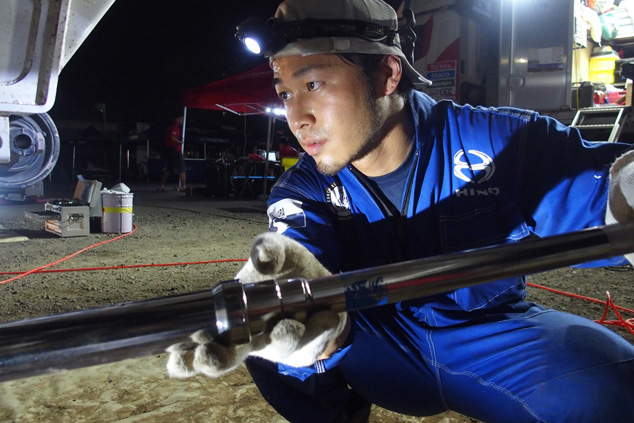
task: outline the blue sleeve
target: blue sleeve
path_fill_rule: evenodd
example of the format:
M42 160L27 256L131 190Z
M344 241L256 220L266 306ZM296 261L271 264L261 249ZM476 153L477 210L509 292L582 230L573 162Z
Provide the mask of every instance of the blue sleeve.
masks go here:
M540 236L547 236L582 230L586 228L603 225L609 184L609 169L614 160L629 148L629 144L594 142L584 141L576 128L570 128L551 118L535 114L529 123L521 157L523 173L523 208L526 214L525 218L536 234ZM622 258L596 262L595 265L621 264Z
M354 400L355 394L348 388L347 383L336 366L339 360L345 355L345 351L339 351L328 360L323 360L309 367L295 368L255 358L246 359L246 365L258 388L266 400L283 416L291 422L326 422L337 421ZM332 213L325 198L324 186L328 186L328 181L324 181L325 176L316 174L310 162L311 158L305 158L288 170L284 172L272 190L268 202L269 230L293 238L308 248L327 269L334 273L341 269L341 248L337 235Z
M315 173L306 161L308 159L302 159L299 163L283 173L279 180L273 188L268 202L269 230L293 238L308 248L327 269L334 273L341 270L341 247L338 240L333 216L325 199L323 176ZM288 182L292 177L292 183Z

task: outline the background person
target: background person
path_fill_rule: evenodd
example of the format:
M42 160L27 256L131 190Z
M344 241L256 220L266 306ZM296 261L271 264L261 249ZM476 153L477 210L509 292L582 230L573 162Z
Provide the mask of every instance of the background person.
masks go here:
M296 164L299 158L299 154L297 150L289 144L288 138L286 136L282 136L279 141L279 170L276 174L277 178L283 172L287 170Z
M166 182L172 172L177 171L179 176L179 186L176 190L183 191L187 191L186 178L183 150L182 128L184 117L180 116L175 118L167 129L164 144L166 164L161 178L159 191L164 191Z
M290 158L298 158L299 154L297 150L289 144L289 139L285 136L281 136L279 142L279 154L280 160L287 157Z

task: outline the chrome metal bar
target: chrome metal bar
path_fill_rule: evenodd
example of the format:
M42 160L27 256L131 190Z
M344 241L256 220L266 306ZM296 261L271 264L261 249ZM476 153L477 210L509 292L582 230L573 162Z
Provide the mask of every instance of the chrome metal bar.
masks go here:
M0 324L0 382L160 353L173 343L185 341L191 333L201 329L209 330L220 343L235 344L248 342L252 334L260 333L282 315L303 320L308 312L315 310L354 311L437 294L517 275L533 273L634 252L634 223L624 225L611 225L553 237L537 239L354 271L311 280L297 279L243 284L236 280L221 282L211 290L102 308Z
M166 346L186 340L190 334L200 329L212 326L216 319L212 290L189 294L128 303L113 306L29 319L0 324L0 382L119 361L128 358L164 353Z
M278 293L280 313L302 320L307 309L329 309L335 311L354 311L410 299L425 297L514 276L535 273L625 254L634 251L634 222L626 225L611 225L545 238L539 238L503 245L391 264L309 280L269 281L277 285L275 289ZM238 344L249 341L242 336L247 332L258 333L265 328L270 317L270 309L259 307L257 300L263 297L254 291L263 289L255 284L243 284L242 289L250 307L244 307L244 315L233 319L232 323L219 321L218 327L220 336ZM301 287L302 291L311 291L311 296L305 299L296 293ZM239 329L238 321L244 321L250 330Z

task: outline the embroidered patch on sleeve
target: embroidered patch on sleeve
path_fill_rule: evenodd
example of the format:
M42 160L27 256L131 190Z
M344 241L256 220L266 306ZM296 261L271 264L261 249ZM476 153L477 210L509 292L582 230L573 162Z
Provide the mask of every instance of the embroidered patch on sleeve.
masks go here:
M268 207L267 212L269 219L269 231L276 232L282 234L289 228L299 228L306 227L306 216L302 207L303 203L301 201L290 199L283 199L272 204Z

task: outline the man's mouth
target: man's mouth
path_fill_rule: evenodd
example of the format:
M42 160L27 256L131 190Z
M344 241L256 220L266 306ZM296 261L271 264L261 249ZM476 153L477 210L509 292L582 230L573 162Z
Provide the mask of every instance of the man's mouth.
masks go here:
M325 144L325 140L307 140L309 141L304 141L303 140L302 145L304 149L308 154L312 156L318 153L322 148Z

